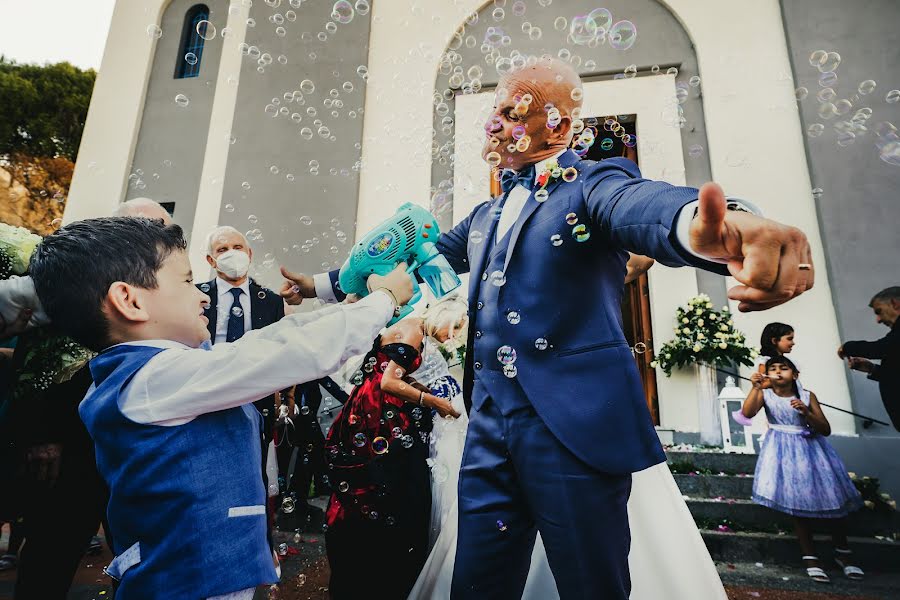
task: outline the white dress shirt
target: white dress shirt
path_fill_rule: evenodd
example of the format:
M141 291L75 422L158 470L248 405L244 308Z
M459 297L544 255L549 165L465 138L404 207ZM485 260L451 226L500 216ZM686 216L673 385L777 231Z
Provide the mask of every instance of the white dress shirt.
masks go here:
M496 234L495 243L499 242L510 228L514 225L531 194L531 190L518 183L509 193L504 204L496 230ZM539 162L535 164L535 182L538 176L542 173L548 162L555 161L567 151L565 149L554 156Z
M237 287L243 292L239 297L241 306L243 311L244 329L245 334L252 330L251 317L251 302L249 294L249 276L241 286L235 286L217 275L216 279L217 293L217 317L214 344L226 343L228 324L234 299L230 289Z
M290 315L263 329L248 332L236 342L215 345L209 350L194 348L169 340L143 340L126 343L164 349L139 370L120 396L119 407L125 417L138 423L171 426L184 424L203 414L248 404L298 383L316 380L332 373L351 357L368 351L377 335L393 315L393 301L385 291L376 291L357 303L330 306L317 311Z
M40 303L36 293L32 279L28 276L12 276L8 279L0 281L0 324L4 322L8 324L13 323L18 317L22 310L30 308L33 312L28 325L28 329L49 324L49 320Z
M527 201L531 196L531 191L521 185L516 185L509 193L502 210L496 231L495 243L499 242L510 228L514 225ZM694 251L690 243L690 226L694 216L694 212L700 201L696 200L687 204L679 211L675 231L677 241L687 252L696 257L711 262L725 263L728 261L706 257ZM314 276L314 281L317 298L330 303L337 302L327 273L321 273ZM737 203L752 213L761 216L761 211L752 204L743 200L728 198L729 203ZM539 162L535 164L535 182L549 161L557 160L565 150L552 157Z

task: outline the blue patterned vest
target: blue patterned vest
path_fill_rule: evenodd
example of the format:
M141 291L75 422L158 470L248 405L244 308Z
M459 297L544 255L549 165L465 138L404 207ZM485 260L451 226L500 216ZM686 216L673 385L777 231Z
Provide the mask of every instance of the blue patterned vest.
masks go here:
M516 375L518 367L514 359L514 351L511 352L511 341L503 338L503 330L517 322L515 307L501 306L500 295L503 281L500 277L503 272L512 226L495 245L493 235L483 243L491 245L483 272L470 274L481 279L475 305L469 307L472 315L474 336L473 347L475 380L484 387L503 414L508 414L514 410L531 404L517 381ZM478 397L481 393L476 384L472 401L477 409L485 399Z
M136 373L163 349L147 346L119 345L92 359L90 367L95 384L79 407L79 413L95 443L98 469L111 490L107 516L113 534L115 558L108 568L108 574L121 581L116 596L123 600L164 598L169 599L201 599L278 581L266 535L266 498L261 471L260 416L252 405L204 414L181 426L141 425L126 418L119 409L119 398Z

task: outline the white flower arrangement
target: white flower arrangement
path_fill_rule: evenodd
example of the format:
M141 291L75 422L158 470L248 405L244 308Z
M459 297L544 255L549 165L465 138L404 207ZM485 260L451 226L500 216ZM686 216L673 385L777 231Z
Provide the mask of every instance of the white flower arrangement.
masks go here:
M677 308L676 315L675 338L664 344L659 355L651 364L654 368L659 367L670 377L673 368L695 363L703 363L713 366L728 366L738 364L750 366L757 353L754 349L747 347L744 334L734 329L730 311L727 306L719 310L714 309L711 301L706 294L701 294L688 300L687 305Z

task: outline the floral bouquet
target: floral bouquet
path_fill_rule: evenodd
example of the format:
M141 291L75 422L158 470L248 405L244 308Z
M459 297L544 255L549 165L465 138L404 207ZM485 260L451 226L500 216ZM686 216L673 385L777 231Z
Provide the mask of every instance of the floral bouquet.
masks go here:
M672 369L696 363L702 363L713 367L741 364L751 367L757 354L756 350L747 346L744 334L735 329L731 314L727 306L719 310L714 309L707 294L701 294L688 301L687 305L678 308L676 312L675 338L664 344L651 366L661 368L667 376L671 376Z
M13 398L30 398L49 388L52 384L61 383L69 379L93 357L94 353L78 344L70 338L57 332L52 326L29 329L19 336L15 361L17 379L13 392ZM42 237L22 228L0 223L0 281L26 274L31 256Z
M41 237L24 228L9 225L4 223L0 223L0 279L7 279L12 275L22 275L27 271L30 258L36 246L40 243Z

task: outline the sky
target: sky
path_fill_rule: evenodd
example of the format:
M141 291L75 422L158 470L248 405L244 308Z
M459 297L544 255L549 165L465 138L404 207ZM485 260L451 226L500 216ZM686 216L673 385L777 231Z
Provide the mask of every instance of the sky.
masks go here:
M0 54L19 63L51 63L67 61L81 68L99 69L115 2L114 0L0 0Z

